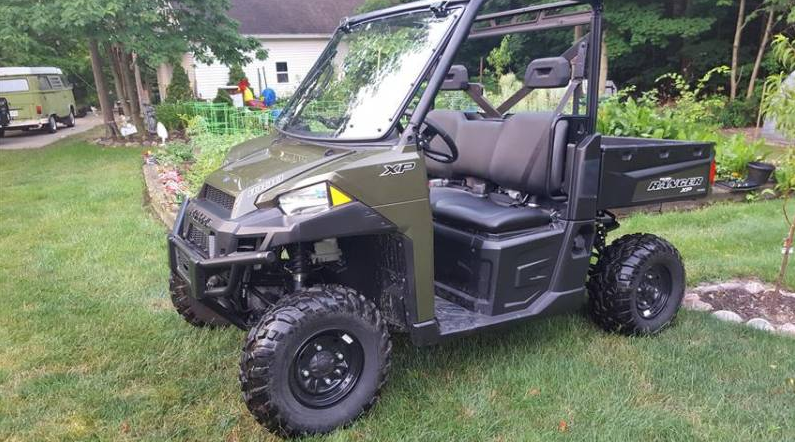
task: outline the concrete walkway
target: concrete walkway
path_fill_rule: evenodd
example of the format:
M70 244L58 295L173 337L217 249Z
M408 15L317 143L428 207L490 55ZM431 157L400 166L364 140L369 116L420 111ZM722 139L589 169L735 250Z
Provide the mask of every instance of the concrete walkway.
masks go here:
M44 130L35 130L27 131L11 130L5 132L5 137L0 138L0 150L15 150L41 148L69 136L85 132L102 124L102 117L90 115L84 118L77 118L75 127L68 128L61 124L58 125L58 131L54 134L49 134Z

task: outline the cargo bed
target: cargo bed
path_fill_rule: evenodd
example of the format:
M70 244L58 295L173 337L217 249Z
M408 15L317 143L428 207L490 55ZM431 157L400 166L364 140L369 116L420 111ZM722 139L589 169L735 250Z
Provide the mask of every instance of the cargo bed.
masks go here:
M602 137L601 149L602 167L600 178L599 209L608 209L702 198L709 194L711 183L714 179L714 147L712 143L636 138L612 137Z

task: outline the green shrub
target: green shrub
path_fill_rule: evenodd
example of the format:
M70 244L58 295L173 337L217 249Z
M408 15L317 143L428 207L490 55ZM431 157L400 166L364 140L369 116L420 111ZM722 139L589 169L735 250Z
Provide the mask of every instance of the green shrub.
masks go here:
M190 194L196 194L200 188L207 176L222 166L224 158L231 148L254 137L248 134L221 135L203 134L198 135L191 139L191 145L200 152L197 156L195 162L187 173L186 178L189 188Z
M156 152L156 157L161 164L168 164L176 166L180 166L186 163L194 161L195 158L192 145L182 142L172 142Z
M229 85L236 85L243 79L247 77L241 65L234 65L230 67L229 76Z
M749 100L738 98L733 101L728 102L725 106L719 113L717 117L721 126L728 128L740 128L752 126L756 123L756 119L759 109L759 101L756 97Z
M184 103L177 103L167 102L156 105L155 113L157 121L162 123L168 131L180 130L180 131L184 129L184 122L181 116L190 112L188 106Z
M228 91L228 90L222 88L217 90L217 94L213 102L220 104L226 104L232 106L234 103L232 98Z
M788 195L795 191L795 149L788 149L787 153L777 165L775 172L776 185L776 189L780 194Z
M744 176L747 172L747 165L749 162L762 160L764 156L762 149L764 145L764 140L757 140L749 143L743 134L736 134L716 144L716 153L717 173L720 178L739 178Z
M167 102L181 102L191 100L193 96L187 74L181 64L175 64L171 81L167 89Z

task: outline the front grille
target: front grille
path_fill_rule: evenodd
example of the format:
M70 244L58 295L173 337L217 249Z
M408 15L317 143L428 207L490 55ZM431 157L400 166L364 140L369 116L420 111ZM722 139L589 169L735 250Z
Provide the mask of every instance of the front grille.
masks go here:
M232 210L235 202L235 197L224 192L214 187L209 185L205 185L204 195L205 199L214 203L230 211Z
M186 239L201 250L206 254L209 254L209 238L207 234L201 230L190 224L188 228Z

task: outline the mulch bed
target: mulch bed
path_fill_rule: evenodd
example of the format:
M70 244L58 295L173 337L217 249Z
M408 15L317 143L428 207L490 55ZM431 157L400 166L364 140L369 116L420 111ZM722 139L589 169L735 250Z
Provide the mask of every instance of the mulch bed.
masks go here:
M756 294L752 294L743 289L732 289L702 294L701 299L713 306L715 310L729 310L737 313L746 321L755 318L762 317L777 325L788 323L795 323L795 297L784 296L774 291L767 291Z

